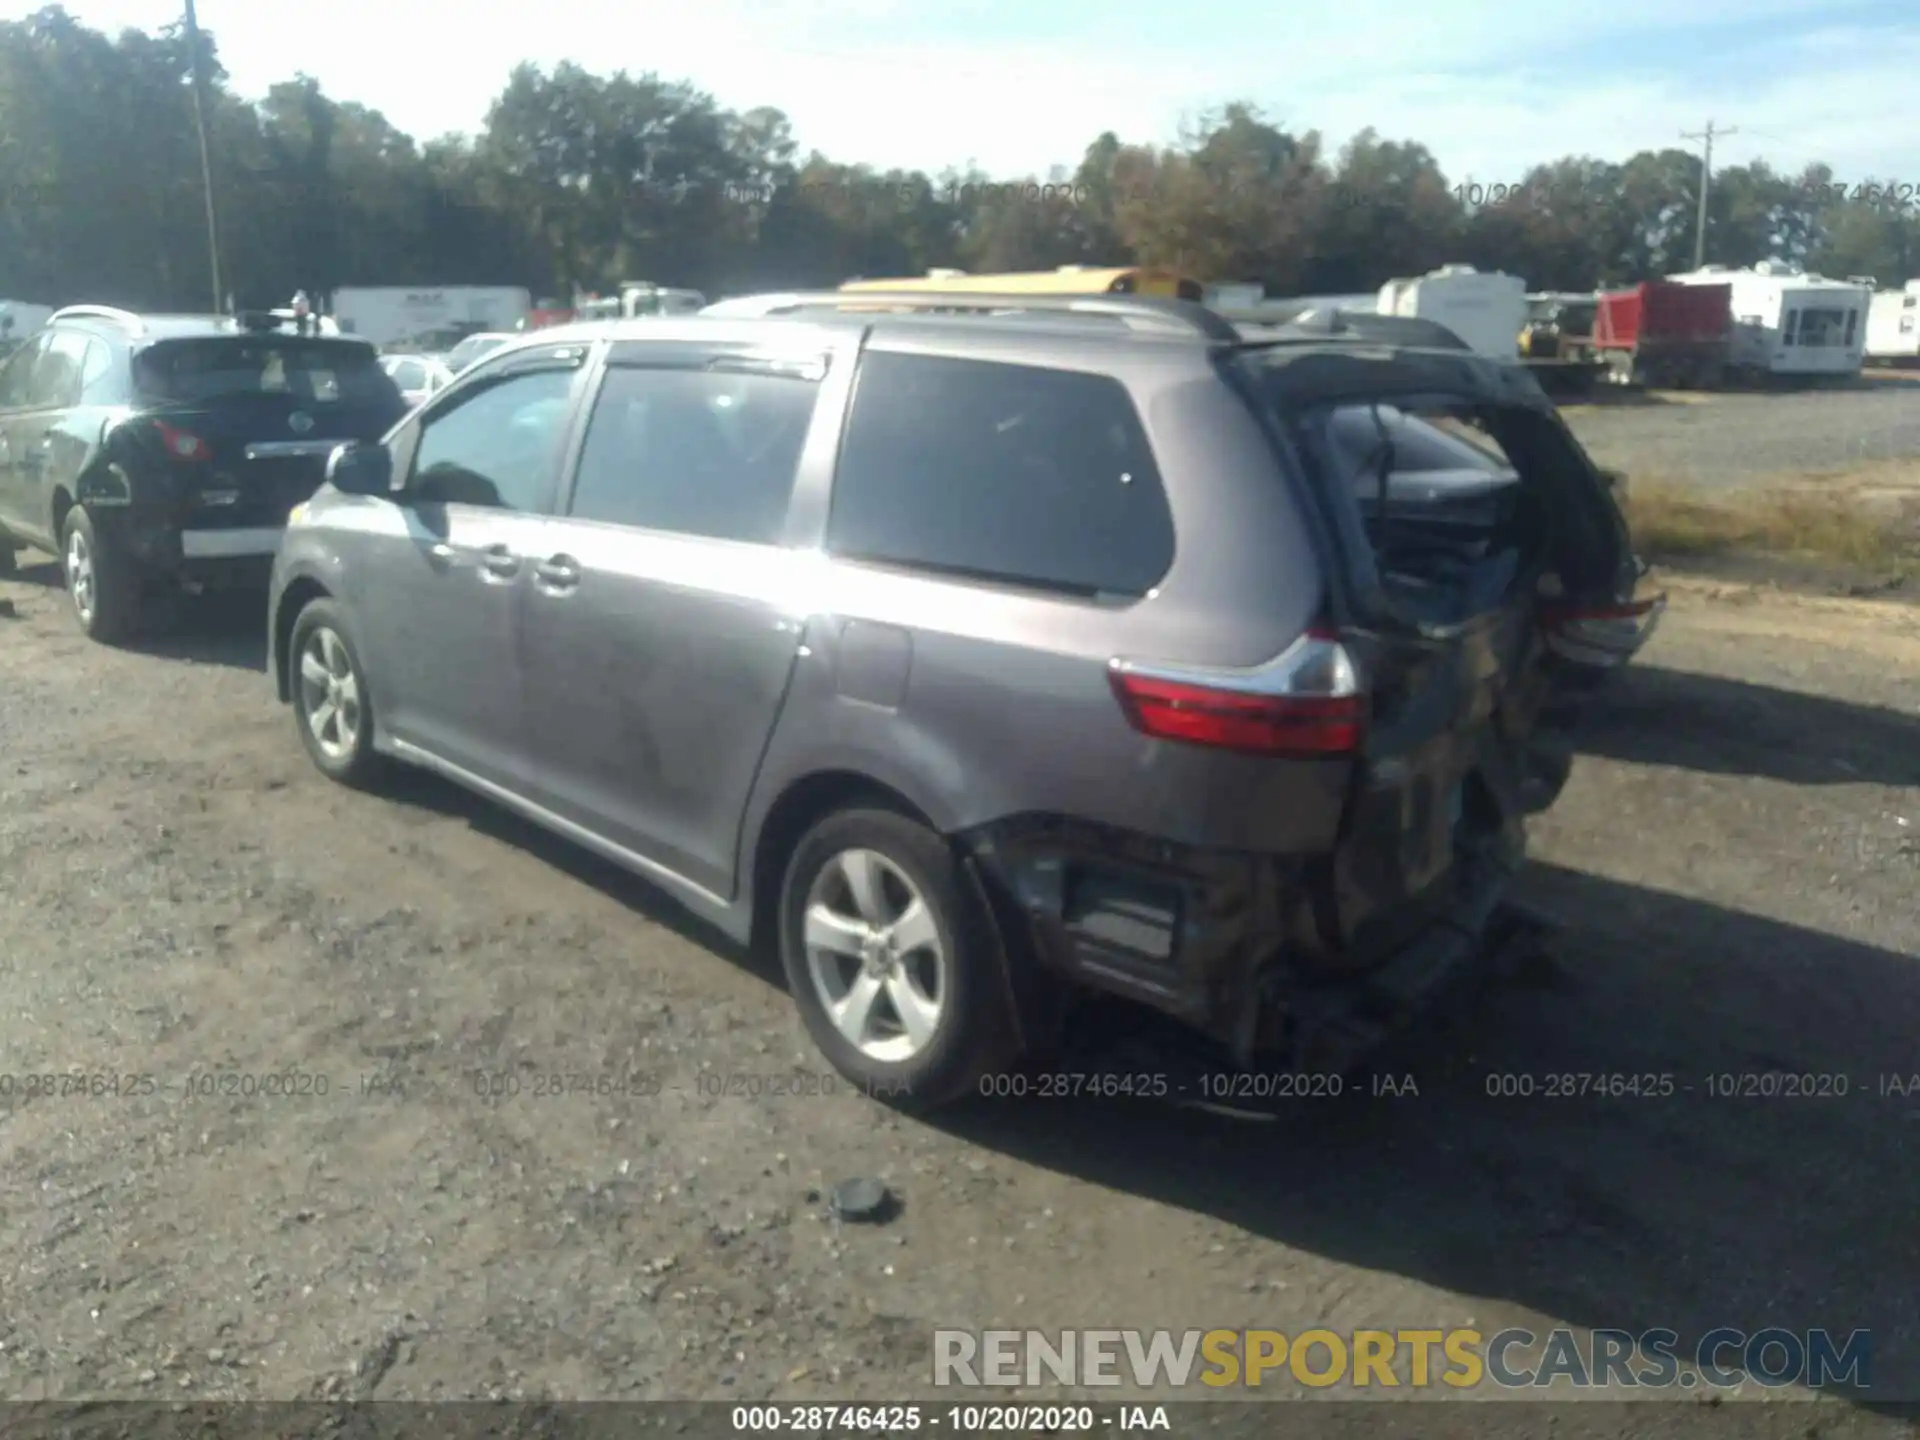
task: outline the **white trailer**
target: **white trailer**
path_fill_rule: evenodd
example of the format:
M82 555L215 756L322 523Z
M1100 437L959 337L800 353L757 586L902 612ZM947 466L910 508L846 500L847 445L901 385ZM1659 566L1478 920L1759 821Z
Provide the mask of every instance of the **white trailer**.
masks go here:
M1866 356L1869 362L1880 364L1908 364L1920 358L1920 280L1909 280L1901 290L1877 293L1872 297L1867 322Z
M532 295L526 288L481 286L422 287L392 286L388 287L343 287L334 293L330 310L341 331L380 345L420 343L432 337L450 343L461 334L477 331L513 331L532 313Z
M1834 280L1779 262L1764 262L1747 270L1716 266L1667 277L1677 283L1729 285L1733 326L1729 361L1734 370L1787 377L1845 376L1858 374L1864 363L1872 286L1861 281Z
M1379 291L1375 307L1378 315L1430 320L1453 332L1473 351L1497 359L1518 360L1519 338L1529 319L1525 280L1499 272L1481 272L1471 265L1451 264L1420 277L1389 280Z

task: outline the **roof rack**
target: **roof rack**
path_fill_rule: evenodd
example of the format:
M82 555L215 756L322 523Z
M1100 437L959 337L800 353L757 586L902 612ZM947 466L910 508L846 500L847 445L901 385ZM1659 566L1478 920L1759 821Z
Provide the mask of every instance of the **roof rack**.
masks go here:
M1239 343L1243 337L1225 318L1194 302L1145 296L1105 295L1094 296L916 290L912 291L798 292L745 296L720 302L703 313L744 318L757 318L809 310L881 310L1002 312L1019 311L1073 314L1116 319L1144 329L1181 333L1216 343Z
M145 330L144 322L132 312L109 306L83 304L64 307L55 312L49 323L72 319L94 319L107 320L126 327L138 333Z

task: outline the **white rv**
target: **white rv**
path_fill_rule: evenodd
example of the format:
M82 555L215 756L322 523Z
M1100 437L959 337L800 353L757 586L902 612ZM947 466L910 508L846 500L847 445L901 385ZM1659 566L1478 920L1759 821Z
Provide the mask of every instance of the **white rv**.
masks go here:
M424 342L429 337L441 338L477 331L513 332L532 310L532 296L525 288L492 286L400 287L342 287L333 294L330 312L342 332L363 338L377 345Z
M1747 270L1716 266L1668 277L1677 283L1730 285L1733 323L1730 364L1735 369L1781 376L1843 376L1857 374L1863 367L1872 287L1865 282L1832 280L1779 262L1764 262Z
M1866 356L1869 361L1881 364L1908 363L1920 358L1920 280L1909 280L1901 290L1877 293L1872 297L1867 322Z
M1380 315L1429 320L1446 327L1475 352L1498 359L1517 360L1520 335L1527 323L1528 311L1525 281L1501 272L1481 272L1470 265L1446 265L1422 277L1390 280L1379 292L1375 308Z

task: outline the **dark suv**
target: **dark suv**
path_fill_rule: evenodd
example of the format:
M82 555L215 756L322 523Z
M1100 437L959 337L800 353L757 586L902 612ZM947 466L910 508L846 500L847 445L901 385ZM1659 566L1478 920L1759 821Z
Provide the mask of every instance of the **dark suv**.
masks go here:
M102 642L126 638L154 613L147 603L157 588L266 581L288 511L321 484L327 455L342 441L378 439L406 410L405 402L366 341L296 333L273 317L143 316L104 307L80 306L57 311L47 326L0 365L0 570L12 566L16 545L29 544L61 556L75 613L85 632Z
M481 362L377 445L342 449L316 499L295 513L276 567L270 620L273 675L312 759L329 777L363 783L387 757L429 766L645 876L738 939L775 938L805 1023L832 1063L859 1083L931 1102L1049 1041L1075 984L1158 1006L1225 1044L1237 1060L1344 1067L1507 932L1503 895L1523 853L1523 819L1560 793L1578 695L1639 648L1660 608L1632 598L1641 571L1608 488L1533 380L1425 322L1325 316L1260 330L1178 301L924 295L762 298L710 316L592 324L518 342Z

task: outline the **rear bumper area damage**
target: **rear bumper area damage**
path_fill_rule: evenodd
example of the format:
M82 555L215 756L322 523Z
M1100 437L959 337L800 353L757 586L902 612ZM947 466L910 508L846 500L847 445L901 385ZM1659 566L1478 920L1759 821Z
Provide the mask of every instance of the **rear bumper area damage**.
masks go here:
M1146 1004L1190 1026L1223 1047L1242 1066L1273 1064L1302 1073L1344 1073L1364 1061L1382 1042L1441 1006L1453 992L1513 968L1537 940L1542 925L1507 899L1511 883L1524 860L1524 831L1516 824L1460 838L1450 871L1391 925L1365 927L1380 936L1372 952L1342 947L1333 934L1332 861L1193 849L1071 821L1027 817L987 826L963 838L973 863L995 894L1016 964L1036 963L1072 982Z

